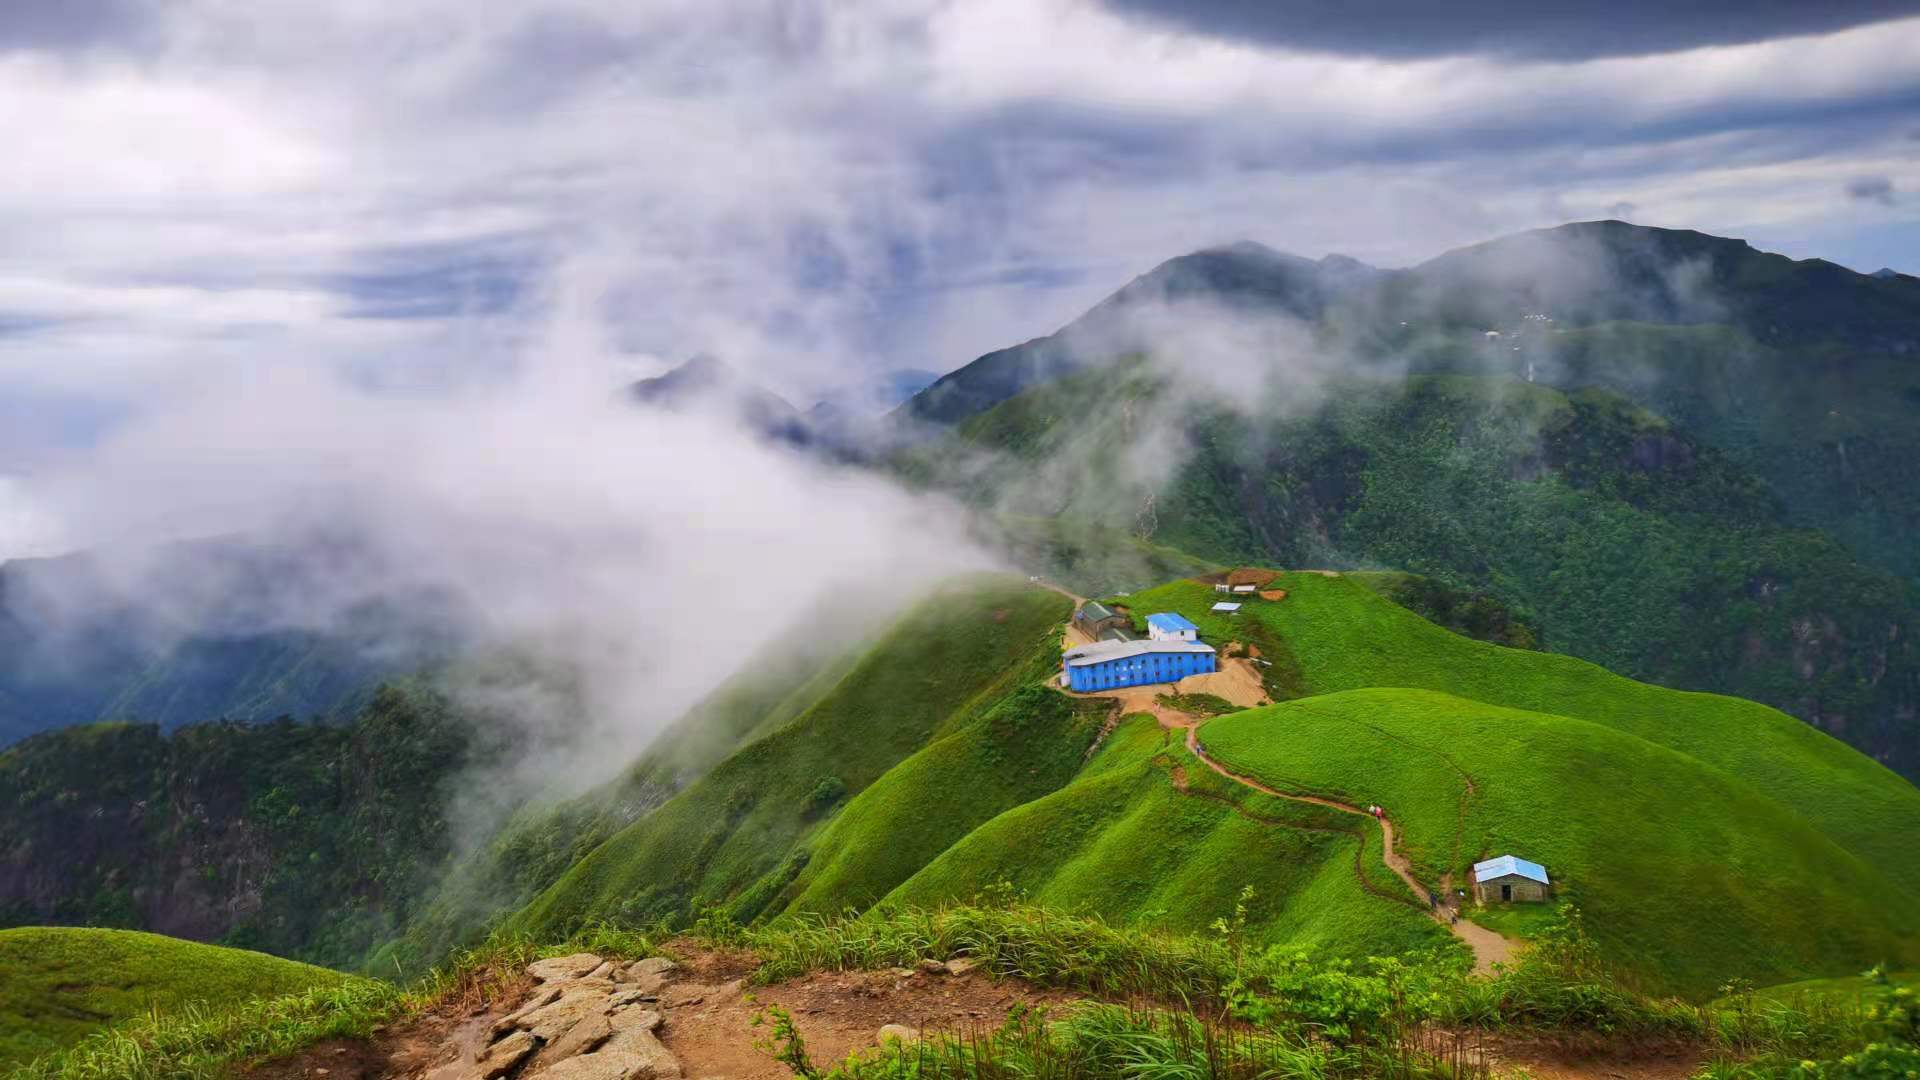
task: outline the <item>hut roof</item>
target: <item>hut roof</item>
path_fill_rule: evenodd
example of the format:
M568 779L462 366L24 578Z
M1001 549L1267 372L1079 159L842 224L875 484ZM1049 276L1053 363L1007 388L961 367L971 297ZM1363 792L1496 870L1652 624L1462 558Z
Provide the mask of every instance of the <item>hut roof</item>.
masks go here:
M1147 620L1150 627L1166 632L1173 632L1198 631L1198 627L1188 619L1176 613L1156 613L1148 615Z
M1476 863L1473 868L1474 880L1478 882L1509 876L1520 876L1544 884L1550 884L1546 870L1542 865L1510 855L1505 855Z
M1109 608L1097 601L1089 600L1081 608L1078 617L1090 621L1097 621L1109 618L1115 617L1116 613Z
M1243 605L1236 603L1219 602L1212 605L1211 610L1217 612L1224 612L1228 613L1237 612Z

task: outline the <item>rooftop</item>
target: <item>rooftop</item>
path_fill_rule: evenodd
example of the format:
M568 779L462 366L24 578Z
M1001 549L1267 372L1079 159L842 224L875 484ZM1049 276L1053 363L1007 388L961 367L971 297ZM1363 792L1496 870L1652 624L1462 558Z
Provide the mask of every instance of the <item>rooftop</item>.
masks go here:
M1198 627L1193 623L1180 615L1172 613L1156 613L1148 616L1147 621L1150 627L1166 632L1198 631Z
M1066 650L1063 654L1063 662L1067 667L1085 666L1150 654L1164 654L1215 653L1213 647L1198 642L1142 640L1144 641L1102 642Z
M1510 855L1505 855L1476 863L1473 868L1474 880L1478 882L1508 876L1521 876L1545 884L1550 884L1546 869L1539 864Z
M1081 608L1078 617L1090 621L1098 621L1116 616L1114 611L1097 601L1089 600Z
M1243 605L1236 603L1221 602L1212 605L1211 610L1217 612L1233 613L1238 611Z

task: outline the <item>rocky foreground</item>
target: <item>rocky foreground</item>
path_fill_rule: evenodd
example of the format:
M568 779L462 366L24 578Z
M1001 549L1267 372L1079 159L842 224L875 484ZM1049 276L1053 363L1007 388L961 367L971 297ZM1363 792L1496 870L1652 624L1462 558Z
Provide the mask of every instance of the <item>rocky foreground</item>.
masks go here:
M497 1080L510 1075L527 1080L677 1080L684 1075L681 1065L656 1035L662 1024L661 994L677 965L665 958L648 958L624 966L587 952L537 961L525 970L540 985L514 1012L468 1030L454 1045L459 1059L431 1067L425 1074L427 1080Z

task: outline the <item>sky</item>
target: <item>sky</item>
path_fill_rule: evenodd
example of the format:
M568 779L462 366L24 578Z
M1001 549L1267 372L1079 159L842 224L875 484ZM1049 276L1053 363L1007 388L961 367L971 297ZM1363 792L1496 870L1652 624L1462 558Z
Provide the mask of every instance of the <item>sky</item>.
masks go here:
M319 367L390 394L433 393L575 348L585 334L609 384L705 351L726 358L802 404L878 370L957 367L981 352L1049 332L1163 258L1245 238L1313 258L1336 251L1392 267L1515 230L1606 216L1736 236L1791 255L1920 273L1920 4L1908 3L1375 3L1134 0L652 0L342 0L324 5L273 0L10 0L0 23L0 306L0 478L25 475L143 415L266 370Z

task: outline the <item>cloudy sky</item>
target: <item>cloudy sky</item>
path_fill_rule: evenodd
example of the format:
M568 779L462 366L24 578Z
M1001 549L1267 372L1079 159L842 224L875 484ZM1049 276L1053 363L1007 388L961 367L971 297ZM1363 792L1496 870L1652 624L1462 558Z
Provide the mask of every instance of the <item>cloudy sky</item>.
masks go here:
M8 0L0 20L0 481L209 384L280 366L322 365L399 396L576 351L640 373L703 349L730 358L800 400L864 370L956 367L979 352L1048 331L1161 258L1244 237L1311 257L1336 251L1394 266L1517 229L1606 216L1743 237L1773 251L1920 273L1920 11L1913 2L1738 3L1492 4L1115 0L333 0Z

